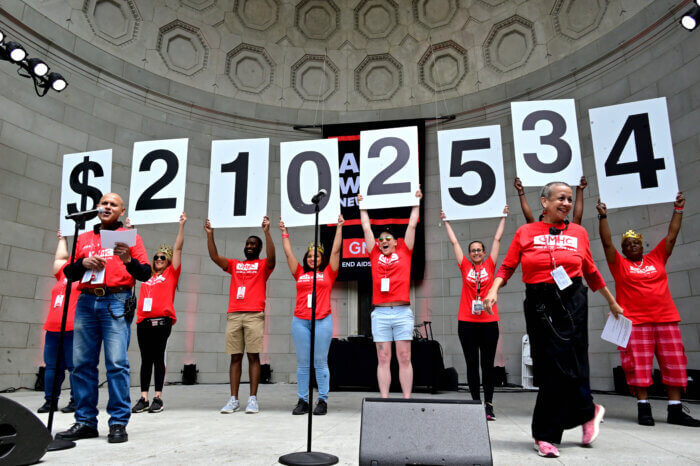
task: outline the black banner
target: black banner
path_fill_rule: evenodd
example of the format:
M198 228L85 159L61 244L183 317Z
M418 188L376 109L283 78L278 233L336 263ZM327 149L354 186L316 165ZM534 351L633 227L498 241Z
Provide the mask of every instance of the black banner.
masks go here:
M425 158L424 154L425 142L425 121L421 120L401 120L343 124L327 125L323 127L323 138L338 138L341 212L345 220L343 231L343 242L339 272L337 280L341 281L362 280L371 280L369 256L364 240L364 236L360 222L360 213L356 198L359 191L359 176L360 132L367 130L416 126L418 130L419 174L419 183L424 186ZM403 237L408 223L411 207L375 209L369 211L375 238L382 230L388 224L398 237ZM425 197L420 203L420 220L417 227L412 259L411 280L423 280L425 261L425 242L423 222ZM335 233L335 226L321 225L321 240L326 251L330 251Z

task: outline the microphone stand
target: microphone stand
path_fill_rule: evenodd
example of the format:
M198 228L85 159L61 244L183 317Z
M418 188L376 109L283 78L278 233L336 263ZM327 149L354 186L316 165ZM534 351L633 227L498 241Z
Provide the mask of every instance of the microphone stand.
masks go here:
M315 374L314 367L315 337L316 310L317 302L317 270L318 264L316 260L316 251L318 247L319 223L319 203L322 197L314 196L312 201L315 205L315 220L314 229L315 233L314 242L314 260L312 298L311 327L310 338L310 352L309 385L308 389L309 397L309 405L307 429L307 448L306 452L294 452L281 456L278 461L283 465L298 466L321 466L338 464L339 460L338 457L327 453L319 452L315 452L311 451L312 437L313 375Z
M52 432L54 412L53 406L57 405L58 378L57 374L61 367L63 354L64 340L66 329L66 325L73 279L66 276L67 281L63 304L63 308L56 360L56 366L52 383L52 389L47 427L50 435ZM73 265L75 261L77 242L79 231L85 228L86 217L81 216L72 218L75 222L74 238L69 265ZM57 438L53 438L53 440L49 443L47 451L57 451L72 448L76 446L75 442L69 440Z

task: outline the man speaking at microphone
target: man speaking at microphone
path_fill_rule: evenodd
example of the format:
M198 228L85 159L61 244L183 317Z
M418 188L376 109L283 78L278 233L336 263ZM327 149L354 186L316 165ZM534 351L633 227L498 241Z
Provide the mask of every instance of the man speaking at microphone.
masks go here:
M133 316L132 289L136 280L145 281L152 275L146 251L140 236L136 235L136 245L131 247L118 241L113 249L103 249L100 234L101 230L126 231L119 219L126 211L122 198L113 192L100 198L98 216L100 223L92 230L78 236L75 263L66 267L65 272L67 277L80 282L77 289L81 292L75 314L73 360L75 368L73 374L74 392L76 404L75 423L66 431L58 433L55 437L70 440L97 437L98 366L102 342L104 346L109 396L107 411L110 415L108 442L113 443L127 442L128 438L126 427L130 417L130 368L127 353L131 334L130 326Z

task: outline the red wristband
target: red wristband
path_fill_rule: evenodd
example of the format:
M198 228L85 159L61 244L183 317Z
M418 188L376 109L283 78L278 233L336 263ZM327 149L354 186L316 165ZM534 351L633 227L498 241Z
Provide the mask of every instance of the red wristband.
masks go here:
M282 236L282 238L289 238L289 234L287 233L283 233Z

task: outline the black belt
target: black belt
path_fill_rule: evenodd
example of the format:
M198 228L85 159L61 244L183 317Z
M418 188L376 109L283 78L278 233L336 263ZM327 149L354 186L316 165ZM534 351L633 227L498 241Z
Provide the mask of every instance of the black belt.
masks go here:
M119 286L115 287L105 287L85 288L81 289L82 294L83 293L89 294L100 297L104 296L107 294L119 293L122 292L131 291L132 287L130 286Z
M146 318L139 324L154 327L163 326L171 324L172 320L170 317L158 317L154 318Z

